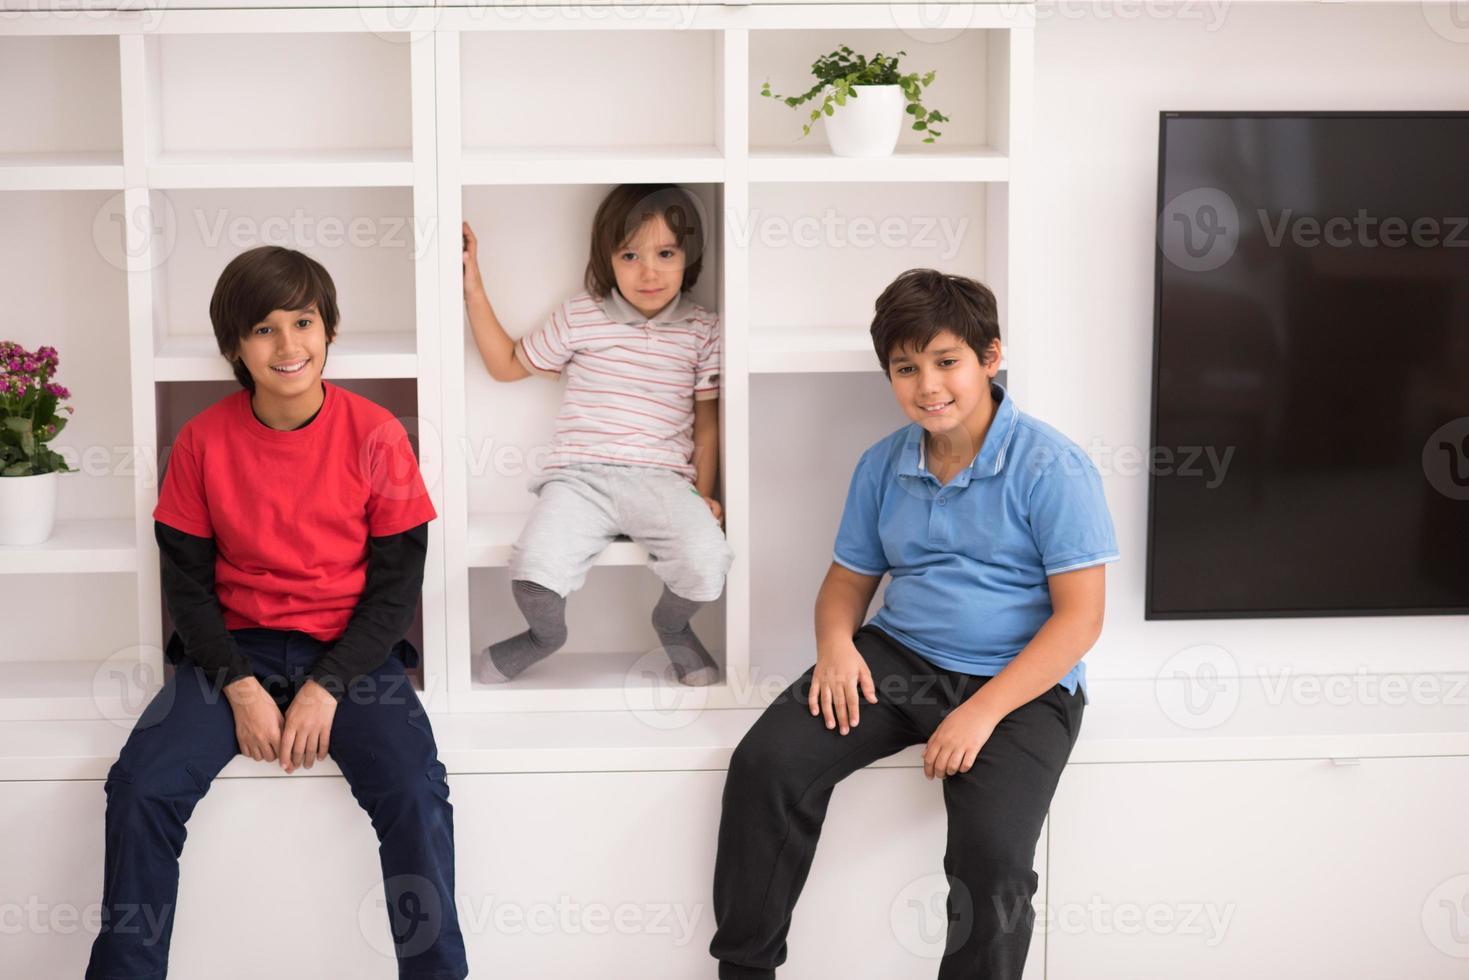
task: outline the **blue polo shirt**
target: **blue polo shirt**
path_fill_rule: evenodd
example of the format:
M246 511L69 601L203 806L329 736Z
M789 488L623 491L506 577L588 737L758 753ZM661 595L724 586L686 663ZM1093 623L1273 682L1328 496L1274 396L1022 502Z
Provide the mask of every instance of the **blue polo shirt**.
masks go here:
M891 575L881 608L870 622L943 669L974 675L994 676L1031 640L1053 611L1046 576L1117 560L1120 555L1097 468L1079 447L1055 429L1019 410L1000 384L990 382L997 409L982 446L972 463L943 485L926 469L924 429L915 421L868 448L855 467L834 548L834 561L862 575ZM1081 661L1060 681L1071 694L1080 686L1086 703L1085 664Z

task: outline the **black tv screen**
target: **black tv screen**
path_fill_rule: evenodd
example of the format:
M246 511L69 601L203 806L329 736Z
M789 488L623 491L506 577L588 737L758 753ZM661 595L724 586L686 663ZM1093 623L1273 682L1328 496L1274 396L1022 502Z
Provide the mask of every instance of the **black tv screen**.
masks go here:
M1146 600L1147 619L1469 613L1469 113L1163 112L1161 116Z

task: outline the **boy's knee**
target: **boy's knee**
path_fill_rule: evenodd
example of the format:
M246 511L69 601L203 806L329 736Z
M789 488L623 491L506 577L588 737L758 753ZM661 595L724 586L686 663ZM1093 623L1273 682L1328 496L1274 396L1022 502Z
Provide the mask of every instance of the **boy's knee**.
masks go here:
M733 556L727 551L692 559L682 563L668 575L666 583L676 595L697 602L711 602L719 598L723 591Z
M755 785L773 785L779 781L789 755L789 745L782 745L781 741L757 722L740 741L732 754L728 772L728 783L742 783L746 786Z
M737 745L732 754L728 770L727 784L742 783L761 780L768 775L768 766L771 760L769 754L763 745L748 736Z

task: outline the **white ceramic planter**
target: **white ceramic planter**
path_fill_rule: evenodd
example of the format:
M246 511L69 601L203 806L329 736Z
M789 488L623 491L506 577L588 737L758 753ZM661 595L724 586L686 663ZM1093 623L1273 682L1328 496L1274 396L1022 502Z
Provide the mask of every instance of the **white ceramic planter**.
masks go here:
M835 107L833 115L822 117L830 147L835 155L845 157L885 157L893 154L905 115L905 100L901 85L857 85L858 97L848 99L844 105Z
M51 536L55 523L58 473L52 472L40 475L17 477L0 477L0 545L34 545L44 542Z

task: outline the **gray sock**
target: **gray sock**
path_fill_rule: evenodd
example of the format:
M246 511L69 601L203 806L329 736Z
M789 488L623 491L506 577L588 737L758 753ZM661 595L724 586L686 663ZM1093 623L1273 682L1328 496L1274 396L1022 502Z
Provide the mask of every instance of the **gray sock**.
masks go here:
M666 585L652 615L652 623L665 653L671 662L675 677L681 683L691 686L708 686L718 679L718 667L690 627L689 622L692 616L703 603L676 596Z
M477 668L477 678L482 683L504 683L557 650L566 642L565 607L566 599L554 591L529 580L514 580L512 584L512 595L530 627L527 631L487 647L481 652Z

